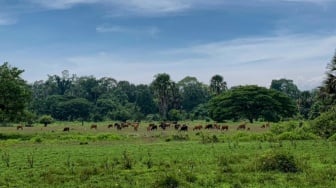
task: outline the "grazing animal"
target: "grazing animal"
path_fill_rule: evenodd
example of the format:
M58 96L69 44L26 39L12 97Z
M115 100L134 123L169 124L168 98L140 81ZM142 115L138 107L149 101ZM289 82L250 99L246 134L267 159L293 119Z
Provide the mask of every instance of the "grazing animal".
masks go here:
M180 126L180 124L175 124L174 126L175 130L179 130Z
M123 128L127 128L129 125L129 123L123 122L121 124L122 129Z
M119 123L115 123L114 126L116 128L118 129L116 130L121 130L122 128L122 127Z
M23 126L22 125L18 125L16 128L18 131L19 129L23 130Z
M69 127L65 127L63 130L63 132L68 131L69 133L70 129Z
M170 124L162 122L163 123L159 123L161 124L158 126L164 130L168 127L170 127Z
M151 126L151 130L150 128L151 131L156 130L157 130L158 126L157 128L157 125L155 125Z
M184 124L184 125L181 126L180 131L188 131L188 126Z
M117 124L116 128L118 129L116 130L121 130L122 128L123 127L119 124Z
M260 127L263 128L269 128L270 127L269 123L265 123L267 124L264 124Z
M112 128L113 126L114 125L110 124L109 123L108 128Z
M93 124L95 125L91 125L90 129L97 129L97 125Z
M228 125L222 125L221 130L225 130L228 131L229 127Z
M214 128L216 128L218 130L221 128L220 125L214 124Z
M240 125L238 125L237 130L241 130L241 129L245 130L246 128L246 123Z
M205 129L213 129L213 125L211 124L209 124L205 126Z
M200 130L204 127L201 125L197 125L199 126L194 126L193 131L198 130Z
M136 123L132 125L134 129L134 131L137 131L139 126L139 123Z
M158 126L153 123L149 124L149 126L147 127L147 131L150 131L157 130Z

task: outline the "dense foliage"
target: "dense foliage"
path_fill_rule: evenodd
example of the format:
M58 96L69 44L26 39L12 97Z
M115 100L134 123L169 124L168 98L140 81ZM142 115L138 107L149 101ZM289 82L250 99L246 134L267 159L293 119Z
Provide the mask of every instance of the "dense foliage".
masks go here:
M7 62L0 66L0 123L4 124L8 122L18 121L22 119L26 115L25 110L27 105L30 100L30 91L28 86L25 81L21 78L21 74L25 71L19 69L15 67L11 67Z
M220 95L210 100L210 114L211 118L217 121L232 120L236 120L244 118L248 119L252 124L254 120L261 118L267 121L278 121L282 118L288 117L292 117L296 112L296 108L294 104L291 99L282 93L277 91L253 85L249 85L247 86L241 86L235 87L231 89L227 92Z
M230 119L235 120L242 120L246 119L252 122L258 119L269 121L278 121L287 117L294 117L300 119L314 119L327 110L336 103L335 85L336 55L328 65L328 69L324 83L320 88L310 91L300 91L293 81L285 78L271 80L270 90L257 86L234 86L229 89L222 75L214 75L209 81L208 85L198 81L197 78L188 76L177 82L171 80L170 75L166 73L157 74L149 85L143 84L136 85L124 80L118 81L111 77L97 78L93 76L80 76L72 75L66 70L60 75L49 75L47 80L36 81L28 86L19 76L24 71L10 67L7 62L1 66L0 95L1 122L25 121L28 125L35 121L36 123L41 115L49 115L56 120L79 121L93 121L116 120L120 121L135 120L168 120L172 121L183 120L194 120L198 119L222 121Z

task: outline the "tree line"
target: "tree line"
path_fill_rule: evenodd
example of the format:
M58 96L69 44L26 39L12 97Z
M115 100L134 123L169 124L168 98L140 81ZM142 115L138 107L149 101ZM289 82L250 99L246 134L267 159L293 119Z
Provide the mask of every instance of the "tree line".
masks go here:
M313 119L334 106L336 99L336 73L336 53L332 60L327 67L326 78L321 86L311 91L300 91L293 81L288 79L273 79L269 88L261 87L256 85L236 86L229 88L222 75L214 75L207 84L198 81L196 77L187 76L178 82L174 82L167 73L160 73L154 76L153 81L149 84L140 84L136 85L124 80L118 81L111 77L77 76L66 70L59 75L48 75L48 79L28 83L20 77L24 71L5 62L0 68L0 122L4 124L11 122L23 122L30 124L46 117L62 121L102 121L109 120L124 121L131 120L135 121L146 120L166 121L191 120L212 120L219 121L248 119L251 123L255 120L278 121L288 118Z

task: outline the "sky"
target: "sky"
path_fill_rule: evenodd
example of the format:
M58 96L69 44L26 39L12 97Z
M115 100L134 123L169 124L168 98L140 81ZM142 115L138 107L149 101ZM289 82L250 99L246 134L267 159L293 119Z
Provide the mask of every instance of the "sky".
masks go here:
M12 66L25 70L22 77L30 83L35 81L48 79L48 75L61 75L62 70L67 70L72 74L79 76L111 77L119 81L126 80L135 84L150 84L158 73L168 73L172 80L177 82L187 76L194 76L201 82L208 84L212 76L218 74L223 76L229 87L240 85L252 84L269 87L272 80L284 78L293 80L300 90L309 90L319 86L324 78L327 65L335 54L336 46L336 27L335 20L336 0L174 0L0 0L0 62L8 62Z

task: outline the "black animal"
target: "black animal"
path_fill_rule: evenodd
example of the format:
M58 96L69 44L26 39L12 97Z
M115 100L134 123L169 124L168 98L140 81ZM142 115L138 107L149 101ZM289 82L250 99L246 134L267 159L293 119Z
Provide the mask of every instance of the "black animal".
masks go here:
M180 129L180 131L188 131L188 126L186 125L182 125Z
M205 129L213 129L213 125L211 124L209 124L205 126Z
M70 129L69 127L65 127L63 130L63 132L68 131L69 133Z

